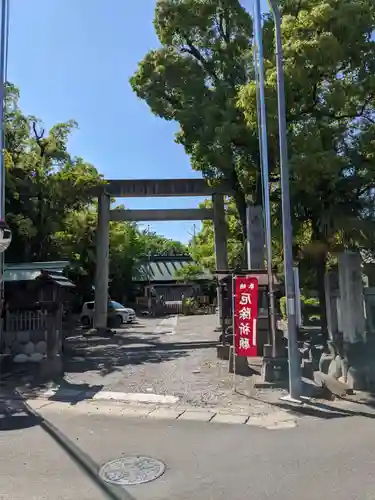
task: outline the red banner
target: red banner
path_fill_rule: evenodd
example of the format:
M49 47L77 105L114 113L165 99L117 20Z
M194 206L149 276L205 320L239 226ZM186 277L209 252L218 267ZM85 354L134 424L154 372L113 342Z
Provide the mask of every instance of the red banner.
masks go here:
M234 295L233 300L233 326L235 346L235 353L239 356L253 357L257 356L257 329L258 307L258 279L251 276L234 276L233 291Z

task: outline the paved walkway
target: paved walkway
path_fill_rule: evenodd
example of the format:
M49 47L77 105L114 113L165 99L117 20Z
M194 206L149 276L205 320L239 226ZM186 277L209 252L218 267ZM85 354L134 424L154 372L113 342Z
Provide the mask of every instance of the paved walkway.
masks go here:
M138 323L118 331L115 336L104 338L95 337L71 339L68 344L71 355L66 365L65 385L75 389L81 387L114 392L155 394L176 396L181 403L191 406L202 407L236 408L241 412L247 410L251 413L248 407L260 405L253 399L264 394L255 388L251 377L236 376L237 393L233 394L233 377L228 370L228 361L217 359L216 346L219 334L215 330L217 319L215 315L201 316L174 316L164 319L140 318ZM268 388L266 392L269 396L274 391ZM279 397L281 391L275 391L275 398Z

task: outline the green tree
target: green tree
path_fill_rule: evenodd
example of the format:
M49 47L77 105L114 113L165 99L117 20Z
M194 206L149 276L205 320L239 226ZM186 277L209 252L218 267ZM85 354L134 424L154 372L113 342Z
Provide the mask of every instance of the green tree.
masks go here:
M214 244L214 230L212 221L207 220L202 222L202 228L192 240L189 245L189 251L195 262L199 263L200 266L213 272L216 270L216 266ZM228 254L228 263L230 268L236 268L240 266L244 258L245 247L241 237L242 230L235 204L232 199L228 199L225 205L227 223L228 225L228 238L227 242ZM209 199L200 204L200 208L212 208L212 203Z
M249 195L254 202L260 202L260 186L258 144L257 133L246 126L243 113L237 106L238 88L252 80L252 46L251 39L252 21L238 0L158 0L156 4L154 24L161 47L148 53L140 63L137 71L130 81L133 89L140 98L146 101L153 113L167 120L176 121L180 127L175 140L184 147L191 160L192 168L200 172L211 183L224 179L233 191L233 195L242 225L242 233L246 234L245 215L246 211L245 194Z
M104 182L94 167L78 157L72 158L68 151L68 140L77 125L73 120L55 125L49 132L45 131L40 120L23 114L19 106L19 91L14 85L8 84L6 95L6 149L5 153L6 175L6 208L7 220L13 232L12 244L5 256L9 261L18 262L67 259L71 263L70 276L76 279L83 289L89 290L94 280L96 264L96 254L95 243L97 219L97 201L92 196L92 189ZM149 252L153 255L173 255L187 253L186 247L179 242L167 239L154 233L141 232L134 222L110 222L110 293L120 301L131 292L134 269L140 259Z
M156 233L148 230L144 230L139 233L140 245L140 256L146 257L159 256L175 256L188 255L188 250L187 246L178 241L172 240L159 235Z
M203 268L199 265L195 263L188 263L188 264L176 270L175 275L176 278L182 281L189 283L189 282L197 280L204 272Z
M361 0L354 2L347 0L292 0L282 2L284 61L289 149L291 173L291 191L295 238L295 254L309 261L315 267L322 311L324 317L324 274L329 253L345 248L358 248L373 242L373 195L375 164L372 154L374 141L375 45L372 35L375 25L375 4L370 0ZM270 150L277 149L277 118L276 75L272 19L266 15L264 30L267 107ZM250 130L256 130L256 91L254 83L250 82L240 90L239 107L243 110ZM277 180L273 190L276 202L280 200L279 182Z
M6 208L7 220L13 232L12 247L5 257L13 262L26 261L38 261L52 259L58 255L59 249L54 247L54 234L62 229L66 216L71 212L79 211L90 202L90 189L102 182L97 170L81 158L71 158L67 150L67 143L70 135L76 126L74 120L55 125L47 134L39 120L31 116L24 116L19 107L19 90L12 85L8 85L6 91L5 121L6 125L5 138L6 154L5 158L6 170Z
M161 255L176 255L187 254L187 248L178 241L170 240L154 233L139 230L135 223L127 222L110 222L110 258L109 265L110 291L111 295L119 300L124 300L131 292L133 287L132 282L136 267L150 252L150 256ZM60 258L64 257L70 261L77 277L86 276L85 282L89 284L93 283L95 277L96 257L95 239L97 220L97 204L95 203L82 210L69 213L64 222L64 229L55 234L54 241L56 247L60 249Z

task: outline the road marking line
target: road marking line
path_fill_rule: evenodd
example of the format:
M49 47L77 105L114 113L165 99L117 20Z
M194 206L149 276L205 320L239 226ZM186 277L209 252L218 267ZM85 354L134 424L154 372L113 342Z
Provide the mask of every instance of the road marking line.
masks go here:
M93 394L92 400L110 400L127 402L146 403L169 404L174 404L178 402L179 398L175 396L169 395L161 395L150 393L128 393L120 392L104 391L100 391L94 395Z
M156 327L153 331L153 334L167 334L172 335L176 333L176 330L178 322L178 317L177 315L167 318L163 319Z

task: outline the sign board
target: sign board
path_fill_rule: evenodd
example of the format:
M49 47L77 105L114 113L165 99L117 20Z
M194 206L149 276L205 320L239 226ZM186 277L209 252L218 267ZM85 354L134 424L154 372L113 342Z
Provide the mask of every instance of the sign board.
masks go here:
M265 268L265 255L264 250L265 238L264 234L263 211L262 206L253 206L249 204L247 206L247 219L248 249L247 253L248 257L248 268L252 270L261 270Z
M250 275L246 276L235 276L233 279L233 321L234 345L235 355L240 356L253 357L257 356L257 329L258 307L258 279Z

